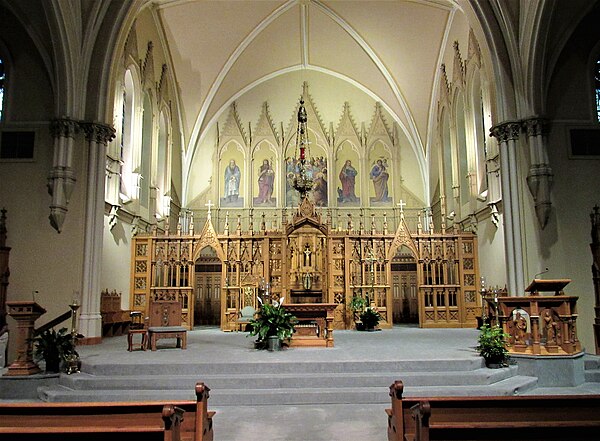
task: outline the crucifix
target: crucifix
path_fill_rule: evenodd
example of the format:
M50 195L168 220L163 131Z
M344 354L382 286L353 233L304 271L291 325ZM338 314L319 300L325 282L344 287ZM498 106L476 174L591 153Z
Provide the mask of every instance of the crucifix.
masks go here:
M405 202L401 199L399 203L395 204L400 207L400 214L403 215L404 211L404 206L405 206L408 204Z
M305 245L304 254L304 266L311 266L311 254L310 245L308 244Z
M209 198L209 202L204 205L208 207L207 218L207 220L211 220L211 207L215 206Z

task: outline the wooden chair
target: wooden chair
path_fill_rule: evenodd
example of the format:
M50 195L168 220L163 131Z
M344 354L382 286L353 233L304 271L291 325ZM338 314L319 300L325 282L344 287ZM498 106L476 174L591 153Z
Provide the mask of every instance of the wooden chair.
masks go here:
M255 308L251 306L245 306L240 312L240 316L236 319L237 329L239 331L246 331L247 327L252 319L254 319L256 312Z
M148 331L147 320L142 320L143 313L140 311L131 311L130 314L131 320L131 324L128 331L128 351L133 351L133 339L134 335L141 335L141 340L140 349L145 351L148 346Z
M181 315L181 304L177 301L162 301L160 302L153 302L150 307L150 313L148 333L152 352L157 349L156 344L157 340L168 338L177 338L177 348L186 349L187 345L187 329L181 325L182 320Z

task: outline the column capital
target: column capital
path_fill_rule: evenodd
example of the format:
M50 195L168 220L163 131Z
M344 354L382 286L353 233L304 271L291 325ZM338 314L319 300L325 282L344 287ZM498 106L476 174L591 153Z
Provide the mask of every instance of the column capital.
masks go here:
M80 129L78 122L67 117L64 117L51 120L49 128L51 133L54 138L67 137L74 138Z
M114 128L108 124L88 122L83 121L79 123L85 134L86 140L95 142L99 144L103 144L105 145L113 139L114 139L116 132Z
M537 117L531 117L522 121L526 129L528 137L533 137L546 134L548 126L548 120L544 118L535 116Z
M522 128L522 121L507 121L493 126L490 130L490 136L494 137L500 142L507 142L512 139L513 141L518 139Z

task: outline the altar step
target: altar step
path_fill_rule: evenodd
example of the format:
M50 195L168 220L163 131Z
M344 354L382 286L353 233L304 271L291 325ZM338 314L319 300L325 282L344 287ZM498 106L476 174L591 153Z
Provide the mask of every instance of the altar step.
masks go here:
M591 355L586 355L584 361L584 374L585 382L596 383L600 383L600 357Z
M493 370L482 367L482 360L470 358L462 360L429 360L362 362L228 363L159 364L129 366L106 363L82 366L82 374L61 375L58 385L39 388L39 399L52 402L158 400L194 400L193 390L196 381L202 381L211 388L210 399L211 406L328 404L389 404L389 386L394 380L403 379L406 396L461 395L511 395L523 393L537 386L537 378L518 375L517 366Z

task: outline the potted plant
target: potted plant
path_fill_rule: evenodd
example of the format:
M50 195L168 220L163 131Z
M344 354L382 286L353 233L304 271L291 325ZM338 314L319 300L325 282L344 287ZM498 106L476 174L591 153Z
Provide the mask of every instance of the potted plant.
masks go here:
M363 312L360 315L360 319L362 323L364 330L369 331L375 330L378 325L381 318L378 312L375 308L369 306L365 308Z
M297 319L282 306L283 298L278 302L276 301L271 304L261 302L261 307L256 317L250 321L251 330L249 336L257 336L256 344L257 348L272 350L281 350L282 342L290 338L295 331L295 326Z
M507 366L508 358L508 351L506 348L506 340L509 336L497 325L491 325L484 323L481 328L478 343L477 349L482 357L484 357L487 367L503 367Z
M44 331L33 339L35 346L35 350L34 354L38 357L44 359L46 365L45 372L60 372L60 368L61 362L64 362L74 356L78 356L75 346L75 342L73 336L67 332L67 328L62 327L57 333L53 328Z
M360 314L364 311L367 304L367 300L360 295L356 293L352 298L349 304L349 308L353 313L353 317L355 324L357 330L363 330L364 327L360 318Z

